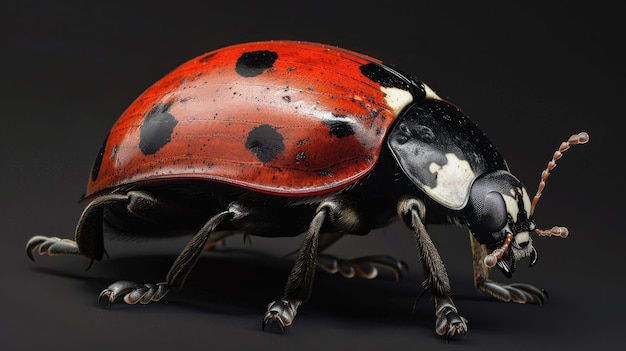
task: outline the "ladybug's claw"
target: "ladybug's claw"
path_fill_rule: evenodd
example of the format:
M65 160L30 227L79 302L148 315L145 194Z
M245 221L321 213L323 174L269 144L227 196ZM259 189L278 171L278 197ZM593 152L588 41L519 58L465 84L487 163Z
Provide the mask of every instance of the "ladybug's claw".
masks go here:
M445 336L447 341L448 341L457 334L466 334L468 329L467 325L468 323L467 319L458 314L457 309L449 298L436 299L436 305L437 309L436 314L437 317L435 329L438 335Z
M265 330L266 325L272 323L276 324L284 334L285 330L285 326L283 321L280 317L278 313L279 312L271 311L267 311L265 315L262 324L262 329Z
M398 260L391 256L383 255L362 257L351 259L342 259L335 256L324 254L318 254L316 262L318 266L327 272L332 273L339 273L345 277L350 278L357 277L369 279L375 279L378 275L378 271L377 266L389 269L393 272L397 281L398 281L405 275L408 270L408 266L404 261Z
M276 323L283 333L286 327L291 325L297 313L297 309L303 301L296 299L285 299L272 302L268 305L268 309L264 316L262 324L262 328L264 331L267 324Z
M128 304L135 304L138 302L145 305L151 301L159 301L169 292L170 287L167 283L147 284L140 284L128 281L119 281L110 285L99 294L98 301L99 304L104 297L107 297L109 308L118 297L123 296L123 300Z

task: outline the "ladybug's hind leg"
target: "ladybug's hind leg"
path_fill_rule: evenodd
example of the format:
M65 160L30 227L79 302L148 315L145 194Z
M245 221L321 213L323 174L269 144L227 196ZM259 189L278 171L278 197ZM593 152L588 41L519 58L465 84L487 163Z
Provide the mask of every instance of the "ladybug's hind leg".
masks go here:
M27 242L26 249L27 254L31 260L34 260L33 254L36 250L40 255L46 254L51 256L66 255L77 255L84 256L92 260L101 260L105 252L103 235L102 222L104 208L108 205L115 203L128 201L128 195L116 194L109 194L97 198L88 204L84 210L77 225L75 235L75 241L56 237L34 236Z
M187 277L195 265L207 242L216 229L223 221L232 219L239 214L232 204L228 209L217 214L210 218L200 230L193 237L176 259L167 274L165 282L161 282L156 284L142 284L126 281L119 281L112 284L101 292L99 296L99 300L105 297L108 299L109 305L114 302L117 298L123 296L124 301L128 304L134 304L138 302L144 304L161 300L171 289L181 289Z
M450 289L449 279L443 262L424 226L425 208L423 201L411 197L407 197L400 200L398 204L398 213L404 223L414 231L417 246L420 258L426 278L424 285L429 289L434 299L435 305L435 313L437 317L435 328L438 335L445 336L448 340L456 334L467 332L467 320L458 313L457 309L449 295Z

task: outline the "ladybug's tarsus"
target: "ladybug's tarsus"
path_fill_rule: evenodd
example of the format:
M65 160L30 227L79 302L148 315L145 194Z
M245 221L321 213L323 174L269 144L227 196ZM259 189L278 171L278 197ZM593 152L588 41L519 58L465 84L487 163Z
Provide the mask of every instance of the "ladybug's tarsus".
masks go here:
M436 321L435 330L437 334L445 337L448 342L453 337L458 334L466 334L468 329L467 325L468 323L467 319L459 315L456 308L449 297L436 297L435 300L437 321Z
M81 255L81 254L75 241L67 239L62 239L57 237L35 236L26 243L26 251L27 255L31 261L34 261L34 252L36 251L41 255L46 254L50 256L65 255Z
M264 316L262 323L262 329L265 330L267 325L272 324L277 325L284 334L287 327L291 325L297 313L297 308L301 305L302 301L297 299L280 299L282 300L274 301L268 304L268 309Z
M382 267L391 271L394 275L396 281L400 281L403 276L407 274L408 268L407 263L388 255L384 255L368 256L348 259L344 259L331 255L319 253L317 257L317 265L326 272L334 274L338 273L347 278L360 277L358 278L373 279L379 276L378 267Z
M506 302L512 302L524 304L528 303L533 304L543 305L546 300L547 300L548 296L546 291L529 284L518 283L512 284L505 284L486 279L483 283L479 285L478 289Z
M110 285L99 294L98 299L99 304L103 298L107 298L108 306L110 308L113 302L119 297L123 296L124 301L128 304L135 304L137 303L146 304L152 301L159 301L169 292L171 288L167 283L149 284L140 284L128 281L119 281Z

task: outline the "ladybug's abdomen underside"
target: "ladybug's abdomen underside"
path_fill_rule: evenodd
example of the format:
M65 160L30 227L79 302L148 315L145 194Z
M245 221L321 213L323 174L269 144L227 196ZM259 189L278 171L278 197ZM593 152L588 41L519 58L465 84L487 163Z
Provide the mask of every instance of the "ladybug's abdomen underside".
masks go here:
M363 74L365 66L382 67L378 61L358 54L320 45L289 42L267 42L239 45L209 53L184 64L146 90L124 113L113 127L94 165L86 196L126 185L172 179L203 179L225 183L270 194L288 196L311 196L336 191L356 182L370 172L376 163L387 132L400 111L414 99L407 88L387 88Z

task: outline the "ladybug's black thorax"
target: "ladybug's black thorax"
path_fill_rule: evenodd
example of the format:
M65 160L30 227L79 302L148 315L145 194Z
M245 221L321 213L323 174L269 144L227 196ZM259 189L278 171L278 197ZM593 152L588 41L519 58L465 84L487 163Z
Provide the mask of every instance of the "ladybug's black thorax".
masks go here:
M398 137L403 135L399 132L409 133L409 137L413 138L423 145L428 145L441 154L452 153L456 154L459 158L467 160L478 173L482 173L500 169L506 170L508 167L504 159L495 146L478 126L471 120L457 107L445 101L436 99L427 99L418 102L407 108L397 119L391 129L389 137L389 142L393 141L394 136ZM417 153L413 158L418 159L427 155Z
M431 199L443 206L452 210L461 210L466 206L473 180L487 172L500 169L507 169L506 163L493 144L477 126L458 108L445 101L437 99L427 99L417 102L408 108L398 117L387 136L387 146L404 174Z

